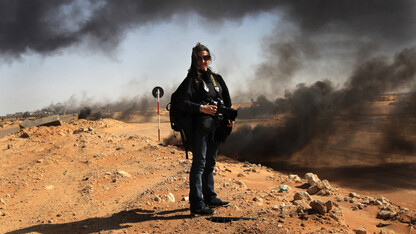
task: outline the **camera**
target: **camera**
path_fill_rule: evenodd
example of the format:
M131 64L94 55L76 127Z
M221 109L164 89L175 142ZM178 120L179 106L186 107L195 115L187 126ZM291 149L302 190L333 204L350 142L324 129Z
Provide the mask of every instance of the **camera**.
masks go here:
M217 111L215 117L216 117L218 122L220 122L224 120L228 120L233 121L236 119L238 113L236 112L238 111L230 107L225 106L223 100L219 98L216 100L215 100L211 98L209 101L209 104L217 106Z

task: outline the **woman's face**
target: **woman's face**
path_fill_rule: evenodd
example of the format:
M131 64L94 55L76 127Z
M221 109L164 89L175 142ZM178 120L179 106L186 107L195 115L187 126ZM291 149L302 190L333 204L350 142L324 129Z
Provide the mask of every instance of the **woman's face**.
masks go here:
M209 53L206 51L199 51L197 54L197 63L198 69L203 70L207 70L209 63L211 58Z

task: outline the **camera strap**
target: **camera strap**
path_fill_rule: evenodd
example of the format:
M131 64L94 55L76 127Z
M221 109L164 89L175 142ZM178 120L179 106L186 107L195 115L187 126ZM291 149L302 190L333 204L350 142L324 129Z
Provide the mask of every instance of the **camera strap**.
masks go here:
M215 80L213 75L211 74L210 73L210 77L212 81L215 91L218 93L220 92L220 89Z

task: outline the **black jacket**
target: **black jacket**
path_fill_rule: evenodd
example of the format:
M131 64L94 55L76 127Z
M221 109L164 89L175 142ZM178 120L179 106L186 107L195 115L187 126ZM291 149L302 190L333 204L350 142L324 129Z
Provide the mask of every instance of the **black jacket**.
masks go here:
M193 77L188 74L188 75L179 87L180 91L178 97L178 108L183 111L193 114L197 114L200 113L200 104L206 104L207 100L207 93L203 89L203 84L202 80L198 81ZM230 95L227 87L222 77L218 74L212 73L215 79L220 85L222 90L221 91L223 101L225 106L230 107L232 106Z
M200 106L208 103L209 93L204 90L204 84L202 80L198 80L192 76L188 74L188 75L181 84L178 89L177 104L177 108L182 111L190 114L184 117L183 122L187 123L188 128L185 128L185 133L188 137L188 141L192 139L193 131L200 131L199 127L201 126L201 119L203 119L206 114L200 112ZM225 107L231 107L232 103L228 89L222 77L218 74L212 73L216 82L219 84L220 90L220 96L224 103ZM232 128L225 126L228 124L223 121L219 125L214 132L213 136L216 141L220 142L224 142L225 140L231 132ZM213 87L212 85L209 87Z

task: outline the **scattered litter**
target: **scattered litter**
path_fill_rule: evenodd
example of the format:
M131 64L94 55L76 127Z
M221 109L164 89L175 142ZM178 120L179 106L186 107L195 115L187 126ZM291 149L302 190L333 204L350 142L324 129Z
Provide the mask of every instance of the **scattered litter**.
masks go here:
M279 192L278 190L279 193L288 192L288 190L292 189L288 186L286 185L280 185L279 188Z

